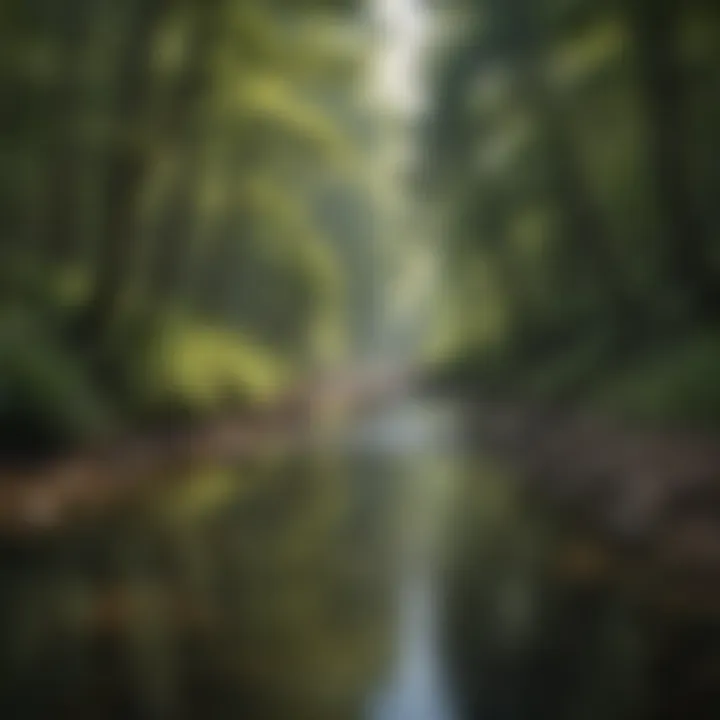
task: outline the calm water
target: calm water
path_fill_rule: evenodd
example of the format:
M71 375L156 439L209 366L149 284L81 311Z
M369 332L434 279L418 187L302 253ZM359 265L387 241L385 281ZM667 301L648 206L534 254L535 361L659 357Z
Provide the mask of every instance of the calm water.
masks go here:
M442 720L637 717L641 663L635 623L612 585L567 579L556 563L567 543L563 530L521 492L511 476L457 443L457 415L450 410L407 403L352 430L332 451L284 458L257 458L241 467L197 470L147 501L95 526L77 529L72 536L3 550L3 641L0 680L2 718L243 718L247 720Z

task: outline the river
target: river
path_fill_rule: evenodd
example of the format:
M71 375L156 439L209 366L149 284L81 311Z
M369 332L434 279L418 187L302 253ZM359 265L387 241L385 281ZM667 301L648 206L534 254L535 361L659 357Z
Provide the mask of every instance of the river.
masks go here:
M395 655L389 679L369 711L369 720L456 720L457 716L447 670L443 661L441 632L442 602L441 569L444 529L449 517L453 485L452 464L438 462L450 450L455 433L452 413L415 404L407 404L383 417L374 419L370 425L369 452L385 452L392 457L396 480L402 487L402 506L405 511L398 519L400 526L400 558L397 589Z
M642 663L636 620L614 584L603 581L601 551L574 529L571 536L539 503L529 501L512 471L498 467L460 441L458 413L451 408L407 400L353 428L327 449L253 458L236 467L197 467L133 506L48 541L3 546L3 646L0 655L0 712L11 719L96 718L303 720L513 720L638 717Z

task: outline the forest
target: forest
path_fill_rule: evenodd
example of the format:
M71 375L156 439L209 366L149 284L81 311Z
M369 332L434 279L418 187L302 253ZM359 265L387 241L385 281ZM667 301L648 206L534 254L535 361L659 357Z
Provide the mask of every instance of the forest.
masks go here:
M720 104L720 3L704 0L5 0L0 6L0 233L0 715L15 720L116 718L292 720L639 720L715 718L720 707ZM442 405L460 417L446 436L428 418ZM415 637L434 623L443 641L431 651ZM454 678L446 689L434 661ZM401 411L415 400L430 411Z
M367 347L388 284L403 271L387 268L389 252L414 253L412 237L399 239L378 221L383 183L373 162L392 122L363 97L363 74L373 53L368 10L359 3L315 2L84 2L50 3L8 2L2 16L3 76L9 111L4 118L2 178L2 448L8 458L65 451L131 427L200 414L221 404L244 404L271 395L312 369L340 363ZM717 166L718 10L709 2L459 1L433 8L434 38L425 52L427 107L410 129L418 158L403 179L406 202L434 207L440 229L429 242L440 277L418 361L438 365L440 382L471 384L481 392L584 404L645 422L715 423L720 405L714 370L718 353L717 326L718 214L714 207Z
M343 247L339 229L370 202L360 141L368 126L352 95L361 57L359 38L342 11L323 3L189 2L9 2L2 11L2 75L8 106L2 136L2 405L0 409L3 456L20 458L57 452L112 436L126 427L201 414L223 403L240 405L261 400L289 383L291 378L344 350L343 335L352 322L346 303L342 263L371 263L371 247Z
M446 198L449 276L445 329L456 352L449 373L498 392L542 401L582 404L643 423L708 425L718 421L717 342L718 215L715 206L718 149L717 96L719 77L718 9L714 3L633 0L609 3L575 1L459 3L450 18L461 26L460 38L440 62L435 78L437 104L427 128L428 163L425 192Z

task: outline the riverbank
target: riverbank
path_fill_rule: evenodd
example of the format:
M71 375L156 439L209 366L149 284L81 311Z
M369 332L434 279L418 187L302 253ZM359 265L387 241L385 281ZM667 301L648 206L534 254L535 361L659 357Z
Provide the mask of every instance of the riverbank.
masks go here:
M467 483L477 496L477 511L469 501L466 545L472 553L461 561L458 583L459 609L454 641L469 694L480 684L476 718L487 714L488 701L482 694L499 686L506 689L508 707L522 706L511 717L539 717L530 697L536 692L551 717L576 717L578 709L559 710L560 699L577 700L580 708L596 707L594 718L617 717L611 706L618 698L619 664L629 663L633 673L631 717L674 719L715 717L720 704L718 637L720 618L720 444L712 432L649 429L565 408L483 401L461 392L467 412L466 443L481 457L490 457L488 468ZM524 617L534 618L540 639L530 631L519 640L512 634L509 649L492 645L504 641L502 624L477 621L485 602L501 616L514 597L521 605L517 622L522 630ZM503 506L488 489L487 476L494 477L491 489L525 509L524 515ZM596 641L608 655L587 671L588 654ZM588 675L577 681L562 680L564 671ZM474 629L481 652L466 640ZM543 610L526 609L535 595ZM519 701L517 688L529 683L529 688ZM532 517L548 518L533 530ZM498 681L486 678L488 662ZM546 592L538 574L554 589ZM580 607L579 629L572 629ZM601 643L620 643L613 651ZM608 631L605 621L621 626Z
M179 429L159 429L113 439L103 445L80 449L76 453L46 461L21 469L12 467L0 468L0 534L21 534L53 531L61 528L73 520L101 513L139 492L158 479L170 477L208 462L223 463L250 455L263 455L303 446L336 429L353 416L366 411L376 404L390 401L396 394L404 392L409 379L404 373L388 369L381 371L352 372L341 376L314 378L298 385L271 404L248 409L218 413Z

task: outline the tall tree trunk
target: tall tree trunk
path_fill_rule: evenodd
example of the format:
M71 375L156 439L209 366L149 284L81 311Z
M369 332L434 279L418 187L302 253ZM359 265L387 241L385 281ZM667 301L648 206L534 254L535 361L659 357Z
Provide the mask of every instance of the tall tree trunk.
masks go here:
M95 3L85 1L70 3L56 20L60 26L60 78L54 94L59 118L54 122L49 163L47 196L44 219L47 224L44 234L47 246L43 249L52 261L65 262L77 252L80 228L83 220L79 203L81 164L84 158L80 134L82 120L87 108L87 96L83 81L83 66L87 59L86 53L93 22L97 16Z
M210 88L210 54L222 35L225 0L217 0L208 6L203 1L191 3L189 18L190 32L189 46L184 63L184 69L172 93L167 109L166 136L170 136L177 145L178 161L166 202L163 208L149 263L148 276L150 297L161 302L172 300L179 291L188 263L189 247L197 217L197 199L203 162L203 142L204 118L201 110L202 102Z
M152 88L151 59L157 32L165 16L169 0L141 0L130 9L131 18L124 30L125 41L121 57L113 107L113 126L118 129L119 138L114 138L108 157L104 193L106 207L101 234L97 272L82 325L82 332L88 340L104 332L116 316L137 249L138 237L137 233L138 207L143 182L150 159L150 150L147 145L148 105Z
M561 269L562 277L571 287L587 282L608 300L609 315L619 339L623 337L637 311L619 264L612 251L609 229L571 142L572 129L543 73L544 61L541 20L533 15L531 0L491 0L491 21L495 26L495 52L507 57L515 71L519 90L534 115L546 159L548 188L560 215L564 255L569 264Z
M160 221L154 240L147 276L148 281L147 296L151 302L165 304L173 301L181 290L182 280L187 267L189 254L197 218L196 200L197 190L197 175L200 171L197 161L181 163L180 174L170 191L170 197L164 204Z
M648 120L650 175L655 188L657 206L662 224L662 249L668 278L675 280L694 311L703 316L717 317L720 312L720 287L716 269L710 262L708 225L693 194L689 168L688 125L681 66L679 61L677 32L682 4L677 0L630 0L627 5L629 24L634 36L639 75Z

